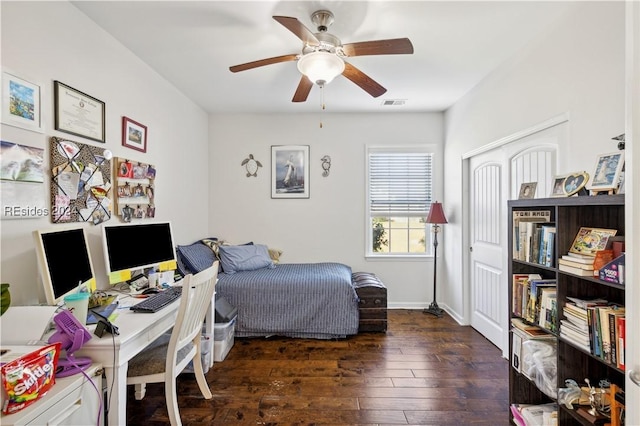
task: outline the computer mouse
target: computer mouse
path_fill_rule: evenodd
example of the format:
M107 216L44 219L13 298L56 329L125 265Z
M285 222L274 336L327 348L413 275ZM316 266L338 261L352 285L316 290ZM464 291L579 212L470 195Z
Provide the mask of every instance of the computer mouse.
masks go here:
M155 288L147 288L140 294L144 295L148 295L155 294L159 293L159 289Z

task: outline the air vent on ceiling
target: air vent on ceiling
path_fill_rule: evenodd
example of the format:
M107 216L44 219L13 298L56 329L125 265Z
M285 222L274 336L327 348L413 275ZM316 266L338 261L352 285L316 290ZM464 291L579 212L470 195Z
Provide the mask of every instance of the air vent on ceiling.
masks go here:
M403 99L386 99L388 100L384 100L382 103L383 106L400 106L405 104L407 100Z

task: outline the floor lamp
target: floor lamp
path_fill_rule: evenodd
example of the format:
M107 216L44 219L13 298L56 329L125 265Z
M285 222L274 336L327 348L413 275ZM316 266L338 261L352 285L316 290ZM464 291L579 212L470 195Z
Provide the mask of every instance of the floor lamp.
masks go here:
M442 316L444 311L439 307L436 300L437 274L437 253L438 241L437 237L439 232L440 224L446 224L447 220L443 211L442 204L436 201L432 203L426 222L432 224L432 228L434 236L433 240L434 252L434 259L433 266L434 270L433 275L433 300L429 307L424 310L424 313L428 313L440 317Z

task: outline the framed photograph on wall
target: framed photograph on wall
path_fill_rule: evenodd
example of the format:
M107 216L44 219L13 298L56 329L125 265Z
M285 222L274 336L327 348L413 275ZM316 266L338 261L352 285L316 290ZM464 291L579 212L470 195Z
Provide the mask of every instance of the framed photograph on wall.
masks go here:
M570 176L566 174L564 175L558 175L554 176L553 181L551 194L548 196L553 197L566 197L567 195L564 189L564 183L567 176Z
M146 126L131 119L123 116L122 127L122 145L145 153L147 149L147 128Z
M592 180L591 180L586 188L590 190L601 191L613 190L617 189L622 171L624 166L624 150L611 153L603 154L598 155Z
M43 132L43 126L41 114L41 89L39 85L21 78L8 72L2 71L2 109L1 113L2 121L5 124L41 133Z
M522 183L521 185L518 199L533 199L535 196L535 194L537 186L537 182L528 182L526 183Z
M55 129L67 133L104 143L105 141L105 103L95 98L68 86L58 81L54 81L54 93Z
M299 145L290 145L288 146L272 146L271 167L271 198L309 198L309 146Z

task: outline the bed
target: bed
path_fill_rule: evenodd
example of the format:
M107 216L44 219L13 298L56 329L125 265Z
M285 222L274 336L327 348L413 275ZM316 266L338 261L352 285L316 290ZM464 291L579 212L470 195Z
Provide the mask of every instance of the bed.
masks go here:
M308 263L275 263L269 255L267 246L248 244L240 246L220 246L215 252L205 243L199 244L195 243L190 246L178 246L178 266L187 273L206 268L218 258L222 269L218 275L216 290L217 297L224 297L230 304L238 309L235 330L235 337L258 337L281 336L299 338L330 339L343 338L358 333L359 323L358 297L352 283L352 271L349 266L334 262Z
M341 263L278 264L273 268L263 268L258 270L238 272L234 274L220 274L216 292L239 310L234 334L239 337L250 337L275 335L300 338L332 339L357 334L359 321L358 302L357 296L351 282L351 268Z

